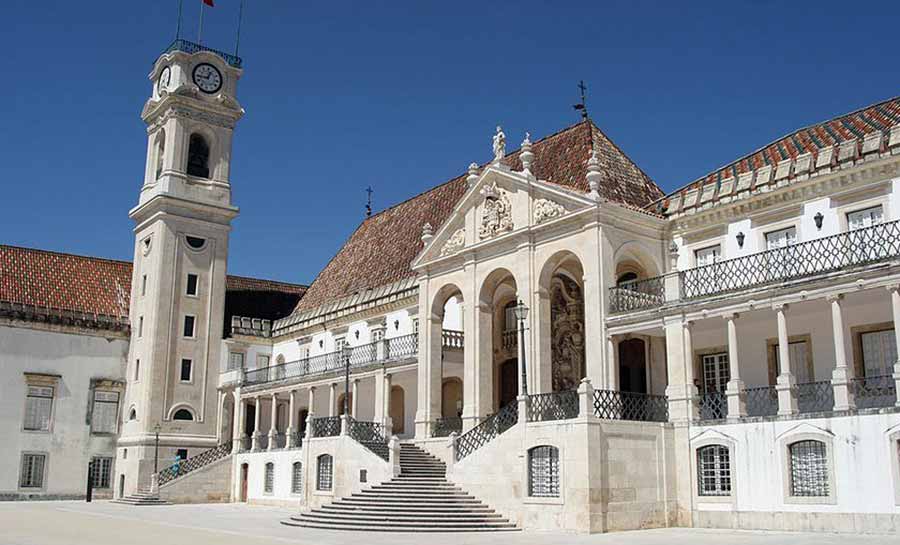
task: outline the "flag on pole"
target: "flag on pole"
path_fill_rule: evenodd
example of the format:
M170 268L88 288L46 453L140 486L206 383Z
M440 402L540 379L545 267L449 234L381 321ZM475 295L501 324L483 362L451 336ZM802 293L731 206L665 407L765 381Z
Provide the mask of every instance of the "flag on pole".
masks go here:
M202 2L208 6L212 7L216 7L214 5L214 0L202 0Z

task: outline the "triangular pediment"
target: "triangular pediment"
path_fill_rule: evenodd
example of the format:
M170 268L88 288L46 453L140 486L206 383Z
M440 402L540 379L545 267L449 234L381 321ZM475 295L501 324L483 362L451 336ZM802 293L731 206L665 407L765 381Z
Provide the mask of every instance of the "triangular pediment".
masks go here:
M476 178L472 177L469 188L446 221L440 226L433 226L436 230L433 236L413 263L414 267L437 260L454 256L473 246L483 246L517 232L545 224L596 204L587 195L547 182L538 180L524 172L511 170L503 164L491 163Z

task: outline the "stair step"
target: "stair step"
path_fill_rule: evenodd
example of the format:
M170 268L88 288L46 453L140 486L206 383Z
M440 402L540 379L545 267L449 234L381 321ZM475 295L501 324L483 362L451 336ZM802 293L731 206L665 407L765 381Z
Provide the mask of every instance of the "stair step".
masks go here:
M481 505L481 502L475 498L443 498L438 500L427 498L420 499L400 498L385 498L347 497L340 500L336 500L335 504L346 505L408 505L429 506L452 505Z
M387 513L425 513L437 515L461 513L474 513L495 514L494 510L485 505L457 506L449 506L442 504L431 506L395 506L377 505L367 506L359 505L329 504L319 508L324 511L346 512Z
M407 531L419 531L426 530L437 531L458 530L481 531L489 529L502 528L516 529L515 525L509 522L461 522L457 523L451 522L410 522L388 521L381 522L361 521L357 524L347 521L328 521L304 518L301 514L300 516L292 516L289 520L301 526L312 527L324 527L332 529L355 529L365 531L396 531L400 529Z
M435 517L428 514L416 513L393 513L381 514L377 513L333 512L323 512L315 509L314 511L302 513L301 517L306 519L313 518L323 520L384 522L394 521L403 522L435 522ZM440 514L437 520L455 523L466 522L509 522L498 514L473 514Z

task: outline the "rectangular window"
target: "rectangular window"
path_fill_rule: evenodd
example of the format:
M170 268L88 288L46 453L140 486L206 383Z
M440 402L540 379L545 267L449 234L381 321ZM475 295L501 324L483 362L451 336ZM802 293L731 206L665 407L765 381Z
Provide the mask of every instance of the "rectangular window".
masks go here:
M140 359L136 359L135 362L134 373L133 380L136 382L140 380Z
M229 364L228 369L233 370L242 369L244 366L244 354L241 352L230 352L229 357Z
M727 496L731 494L731 478L729 453L728 448L723 445L711 445L697 449L698 496Z
M324 454L318 457L317 470L317 490L322 491L331 491L333 482L332 477L333 464L332 455Z
M22 488L43 488L44 482L44 470L46 459L46 455L38 454L24 454L22 458L22 462L20 474L19 486Z
M897 347L894 329L863 333L860 336L865 377L877 377L893 374L893 364L898 360Z
M697 267L699 267L712 264L719 261L721 256L721 252L719 244L706 248L695 250L695 263Z
M198 275L190 273L187 276L186 295L190 296L194 296L198 295Z
M54 391L53 387L28 386L27 391L25 417L24 429L35 431L49 431Z
M110 477L112 461L112 457L94 457L92 460L91 471L93 484L94 488L100 488L104 489L110 487Z
M186 460L188 457L188 449L177 449L176 453L176 457L180 459L181 460Z
M270 494L273 493L274 487L274 463L270 462L265 465L264 482L264 493Z
M294 462L292 468L292 472L291 493L298 494L302 492L302 483L303 479L302 464L301 462Z
M99 391L95 391L91 416L91 429L93 433L116 433L117 429L117 422L119 395L117 392Z
M340 353L341 353L347 341L343 338L339 338L335 340L335 352Z
M182 359L181 361L180 380L183 382L190 382L192 379L192 359Z
M848 213L847 216L848 226L850 230L853 230L872 226L881 223L883 219L883 210L881 205L872 207L866 209Z
M146 274L142 276L141 291L141 295L144 296L146 295L147 283L147 276Z
M804 440L790 445L789 450L791 469L791 496L808 497L827 497L829 493L829 481L827 457L827 449L824 442L813 440Z
M812 382L814 378L811 373L808 363L808 345L807 341L789 342L789 353L791 373L795 376L797 383L802 384ZM774 344L773 349L775 352L774 356L776 364L776 375L782 374L782 369L780 359L779 344Z
M144 320L143 316L140 316L139 319L137 336L139 337L137 338L141 338L143 334L143 328Z
M704 393L710 393L715 392L724 393L730 377L729 359L727 353L703 355L701 359L703 376Z
M270 356L266 355L257 355L256 368L264 368L269 367L270 363Z
M796 227L789 227L787 228L767 233L766 234L766 249L769 250L786 247L797 243Z
M510 303L504 310L505 314L504 327L504 331L508 332L513 331L517 331L517 319L515 313L515 303Z
M187 314L184 318L183 336L187 338L193 338L195 334L195 317Z

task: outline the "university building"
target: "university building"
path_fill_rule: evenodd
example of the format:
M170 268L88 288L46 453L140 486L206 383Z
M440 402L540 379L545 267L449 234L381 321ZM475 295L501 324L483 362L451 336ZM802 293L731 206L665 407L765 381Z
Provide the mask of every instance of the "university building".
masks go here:
M898 405L900 311L900 98L893 98L789 134L667 195L589 119L507 151L507 137L499 126L492 139L493 160L365 219L309 286L226 275L230 224L239 212L231 199L232 134L243 113L237 95L242 59L179 39L154 63L151 93L141 115L149 129L146 171L133 209L135 252L131 263L0 245L0 401L5 411L1 497L14 499L80 496L90 468L102 493L128 503L229 501L285 506L297 510L284 524L306 527L377 530L551 530L586 533L672 526L889 533L900 527L900 411Z

